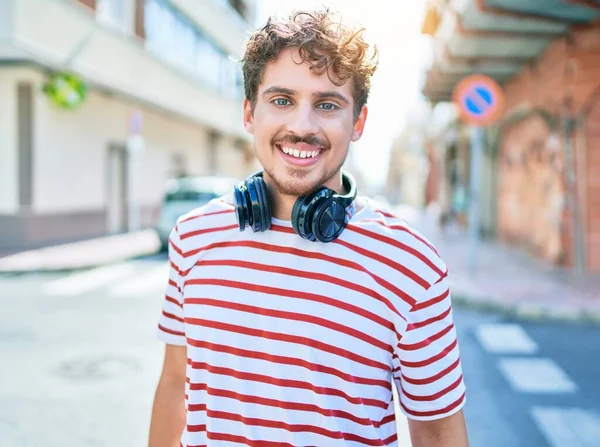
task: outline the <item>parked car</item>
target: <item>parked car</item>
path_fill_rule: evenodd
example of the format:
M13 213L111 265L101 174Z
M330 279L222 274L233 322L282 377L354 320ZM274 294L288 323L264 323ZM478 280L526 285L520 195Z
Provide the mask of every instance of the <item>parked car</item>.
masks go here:
M233 191L233 186L241 181L235 178L216 176L195 176L170 179L165 186L165 192L160 211L156 228L160 241L162 251L168 251L168 238L179 217L208 202L213 199Z

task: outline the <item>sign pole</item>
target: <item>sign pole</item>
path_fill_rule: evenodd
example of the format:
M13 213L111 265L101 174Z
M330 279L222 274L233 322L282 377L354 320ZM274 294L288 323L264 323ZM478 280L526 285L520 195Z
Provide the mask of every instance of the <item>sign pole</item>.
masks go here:
M470 180L469 209L469 271L471 276L476 274L478 263L478 255L480 240L480 205L481 165L481 155L483 146L484 130L482 126L474 126L471 133Z
M484 127L494 123L502 116L504 105L504 97L501 87L494 79L484 75L475 74L462 79L455 88L453 94L453 100L459 110L461 119L464 123L471 126L470 143L469 205L468 218L468 248L469 252L468 269L471 276L475 276L478 265L480 245L480 223L481 187L481 162L484 144Z

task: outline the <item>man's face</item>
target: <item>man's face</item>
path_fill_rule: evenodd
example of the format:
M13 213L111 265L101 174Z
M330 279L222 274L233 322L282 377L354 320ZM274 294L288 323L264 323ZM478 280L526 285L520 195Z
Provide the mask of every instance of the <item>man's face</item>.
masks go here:
M305 194L321 185L335 187L336 177L346 158L350 142L358 140L362 133L367 114L366 105L356 121L353 114L354 106L352 79L348 79L343 85L337 86L331 81L326 73L319 75L310 70L308 63L297 64L301 59L297 49L291 48L282 51L276 60L267 65L258 89L256 104L253 112L247 99L244 103L244 121L246 129L254 135L256 155L265 172L265 179L275 186L281 194L296 196Z

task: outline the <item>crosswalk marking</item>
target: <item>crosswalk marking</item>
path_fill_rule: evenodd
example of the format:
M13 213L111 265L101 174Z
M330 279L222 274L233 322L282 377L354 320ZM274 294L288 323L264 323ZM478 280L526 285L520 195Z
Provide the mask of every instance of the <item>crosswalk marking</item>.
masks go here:
M82 272L77 272L61 278L47 282L42 287L44 293L50 295L78 295L92 291L104 286L113 281L132 275L137 270L132 263L124 263L113 265L105 266Z
M129 296L153 293L162 293L166 291L168 280L168 270L169 266L165 263L144 272L140 273L134 277L116 284L109 289L108 294L114 296Z
M577 390L577 386L568 376L556 363L549 359L537 358L501 358L498 365L510 384L515 390L528 393L572 393Z
M551 447L597 447L600 439L600 414L591 411L579 408L535 407L531 411L532 417L545 437Z
M476 333L480 343L488 352L496 354L532 354L538 351L538 345L530 338L520 325L516 324L482 324L477 328Z

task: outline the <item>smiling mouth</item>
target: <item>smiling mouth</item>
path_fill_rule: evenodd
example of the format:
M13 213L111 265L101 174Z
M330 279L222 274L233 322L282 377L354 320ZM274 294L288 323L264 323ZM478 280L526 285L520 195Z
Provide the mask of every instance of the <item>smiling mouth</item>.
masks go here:
M296 149L279 144L276 144L276 147L282 152L287 155L298 159L315 158L319 156L323 152L322 148L310 151Z

